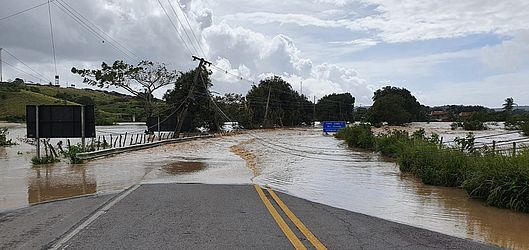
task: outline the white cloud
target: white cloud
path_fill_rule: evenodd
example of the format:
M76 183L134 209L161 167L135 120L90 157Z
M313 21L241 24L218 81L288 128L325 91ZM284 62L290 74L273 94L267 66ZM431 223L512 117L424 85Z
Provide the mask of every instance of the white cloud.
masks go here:
M484 47L482 50L481 60L488 66L495 69L501 69L510 71L517 70L529 64L529 30L523 30L525 31L514 32L512 39L506 40L499 45Z

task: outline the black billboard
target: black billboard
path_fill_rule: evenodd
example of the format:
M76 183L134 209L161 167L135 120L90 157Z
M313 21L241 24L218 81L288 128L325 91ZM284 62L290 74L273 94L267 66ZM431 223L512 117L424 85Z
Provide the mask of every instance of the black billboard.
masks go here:
M154 132L158 131L158 118L160 123L159 131L165 131L174 132L176 129L178 121L178 116L176 113L168 117L151 117L147 119L147 123L148 131L150 132ZM185 119L183 124L182 125L181 131L190 131L192 128L190 119L188 118L189 119Z
M39 120L39 138L82 138L81 119L81 106L67 105L38 105ZM95 128L95 117L94 106L90 105L91 106L84 106L84 129L85 137L95 137L96 133ZM36 105L26 105L27 138L36 138Z

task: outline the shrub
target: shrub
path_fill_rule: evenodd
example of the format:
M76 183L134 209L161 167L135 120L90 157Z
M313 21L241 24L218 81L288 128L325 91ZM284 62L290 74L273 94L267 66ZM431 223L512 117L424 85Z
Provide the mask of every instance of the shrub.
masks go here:
M63 152L63 155L68 158L70 159L70 163L75 164L79 164L83 162L82 159L78 158L77 155L79 153L85 152L84 151L81 145L72 145L67 148L68 150Z
M480 199L486 201L488 205L499 207L512 209L516 211L529 212L529 150L525 149L522 153L515 156L496 155L492 154L472 158L473 170L468 174L468 178L463 183L463 189L473 198Z
M385 134L375 137L375 150L381 153L382 155L390 157L397 157L400 152L405 145L411 142L408 133L404 131L395 130Z
M369 149L373 149L375 140L374 141L374 136L370 126L362 124L360 125L356 125L342 129L336 134L336 138L344 140L347 142L348 146L358 148Z
M11 145L15 145L17 144L11 141L13 140L9 139L8 141L7 137L8 133L9 135L8 128L0 128L0 147L11 146Z
M527 121L523 123L520 127L520 128L522 131L523 135L528 136L529 136L529 121Z
M34 165L50 164L53 163L61 161L57 158L51 156L47 156L39 158L36 157L36 156L31 159L31 160Z

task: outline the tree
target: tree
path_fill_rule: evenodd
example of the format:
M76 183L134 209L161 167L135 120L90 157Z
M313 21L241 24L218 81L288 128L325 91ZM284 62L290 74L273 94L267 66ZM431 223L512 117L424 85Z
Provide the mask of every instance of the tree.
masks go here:
M278 76L274 76L261 80L257 86L253 86L247 94L246 99L252 112L252 120L254 128L260 125L267 127L275 125L280 126L292 126L306 124L311 124L313 113L313 104L307 100L305 96L299 94L293 90L290 84ZM266 108L268 102L268 113Z
M100 88L114 86L125 90L131 94L143 100L144 104L144 109L147 117L152 117L153 110L154 92L164 86L174 83L179 76L176 71L167 69L164 63L155 63L148 61L142 61L136 66L127 64L122 61L115 61L111 66L103 62L100 69L76 69L74 66L71 70L72 73L77 74L84 78L83 82L92 85L100 87Z
M353 121L353 113L355 98L349 93L343 93L339 94L333 93L334 94L327 95L321 98L316 105L316 115L318 120L323 121L341 121L345 120L349 121Z
M216 96L215 100L220 109L230 118L235 122L238 122L241 127L245 128L252 128L252 113L249 107L245 97L240 94L228 93L223 96Z
M193 98L189 99L187 98L195 77L196 72L198 68L185 72L181 72L179 77L176 79L175 86L172 90L168 90L163 97L167 104L172 105L175 109L179 107L182 108L188 102L188 109L187 116L183 119L191 121L191 128L198 128L203 127L208 129L211 131L218 131L220 128L224 119L218 114L218 111L212 102L209 89L212 85L209 76L212 73L202 70L193 91ZM169 112L174 112L174 109L166 111Z
M83 105L94 105L95 103L93 99L91 97L87 96L81 96L76 98L75 97L75 102Z
M374 92L373 100L374 102L369 111L369 121L374 124L379 124L386 121L389 125L402 125L414 121L420 121L427 120L427 108L421 105L411 93L411 92L404 88L393 87L391 86L387 86Z
M503 105L503 109L505 112L505 113L509 115L512 114L513 108L516 104L514 103L514 99L511 97L505 99L505 103Z

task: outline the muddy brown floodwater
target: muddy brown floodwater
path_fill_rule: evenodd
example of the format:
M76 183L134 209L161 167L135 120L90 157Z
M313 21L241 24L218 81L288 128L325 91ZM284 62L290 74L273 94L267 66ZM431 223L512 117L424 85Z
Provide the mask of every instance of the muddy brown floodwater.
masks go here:
M470 199L462 189L430 186L424 185L416 178L401 174L396 164L383 159L376 154L368 152L352 151L341 142L329 136L323 136L318 130L284 130L267 133L258 133L248 137L249 143L244 143L239 146L254 155L260 174L253 181L302 198L344 209L456 236L514 249L529 249L529 215L508 210L491 207L480 201Z
M46 201L87 194L116 192L138 183L156 183L177 182L181 183L242 184L258 183L302 198L336 207L451 235L514 249L529 249L529 215L487 206L482 202L470 199L462 190L424 185L414 177L401 174L396 164L369 152L351 150L331 136L324 136L318 129L292 129L269 131L253 131L246 134L173 144L89 161L83 164L71 165L64 161L53 165L32 167L30 161L34 153L34 147L19 141L19 145L7 148L0 148L0 212ZM416 124L449 138L465 134L465 131L450 131L447 124ZM99 128L100 133L141 130L141 126L122 126ZM23 137L26 129L21 125L11 125L11 138ZM505 132L492 129L482 133L490 134Z

